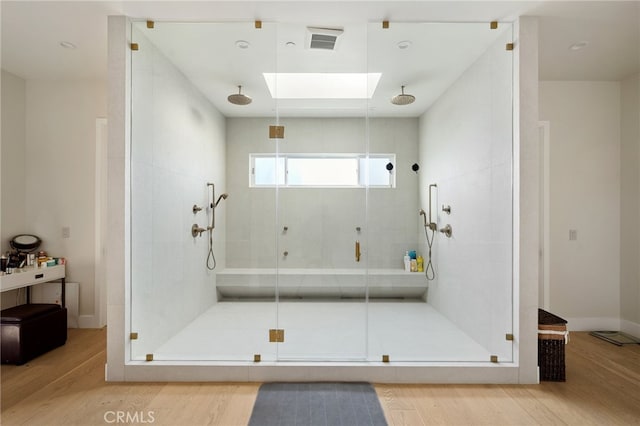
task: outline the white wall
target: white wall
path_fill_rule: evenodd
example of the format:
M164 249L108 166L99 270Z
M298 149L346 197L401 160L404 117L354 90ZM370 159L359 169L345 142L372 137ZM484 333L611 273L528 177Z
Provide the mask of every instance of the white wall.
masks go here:
M25 232L25 214L26 210L25 191L26 164L25 155L25 121L26 109L25 104L26 82L21 78L2 69L1 84L2 103L1 154L2 163L1 168L1 200L0 249L3 253L10 249L9 241L14 235Z
M404 251L417 249L418 176L411 170L411 165L417 161L417 119L369 119L370 153L395 153L396 188L371 188L367 196L365 189L283 188L278 191L278 216L279 226L276 233L276 190L272 188L249 188L249 153L275 153L275 141L266 137L270 119L229 118L227 122L227 191L231 195L226 202L228 211L227 242L227 266L231 268L274 268L278 257L278 266L285 268L364 268L369 261L369 268L401 269ZM284 118L279 121L285 128L285 138L279 142L279 152L284 153L365 153L367 149L367 125L365 119L349 118ZM355 261L354 248L356 240L360 240L363 254L360 263ZM287 258L276 253L276 236L279 252L288 251ZM288 232L281 232L284 226L288 226ZM355 228L362 227L359 234Z
M0 191L1 195L0 208L0 249L3 254L10 249L9 240L15 235L26 232L25 223L26 210L25 189L25 93L26 82L17 76L3 70L0 81L1 103L1 138L0 151L1 164ZM2 292L2 308L10 307L20 303L24 300L24 294L17 295L17 291Z
M620 223L621 217L620 178L620 84L616 82L582 82L558 81L540 83L540 119L550 123L550 310L569 321L569 328L575 330L618 329L620 324ZM577 240L569 241L569 230L577 230Z
M513 295L512 273L513 251L512 226L512 52L504 50L506 42L511 40L511 35L505 32L437 101L420 119L420 197L423 208L428 209L428 185L437 183L437 190L433 194L437 199L438 230L449 223L453 229L452 239L437 232L433 249L436 278L429 286L428 301L437 309L479 343L503 360L512 358L512 345L504 339L505 333L513 333L512 307ZM451 214L447 215L441 211L441 205L451 205Z
M8 238L18 233L32 233L44 240L41 248L51 255L67 258L67 280L80 283L80 326L95 326L94 285L94 239L95 119L106 116L106 88L102 83L93 81L26 81L3 70L2 75L2 176L2 251L8 250ZM17 299L11 293L3 294L4 306L15 304ZM70 239L62 238L62 227L70 227Z
M131 189L132 281L131 328L140 335L131 347L134 359L151 352L216 301L215 274L206 268L208 238L206 232L196 238L191 237L191 226L195 223L205 229L210 221L210 208L193 215L192 208L194 204L205 208L210 201L206 182L215 182L218 191L225 187L225 119L170 61L166 59L144 36L140 29L134 29L133 36L140 49L132 54ZM223 266L225 261L224 233L216 232L214 249L217 260ZM224 204L217 209L216 228L224 229Z
M640 336L640 261L640 196L640 73L621 81L621 139L620 162L621 171L620 224L620 301L621 329L636 336Z
M26 202L25 227L44 241L40 249L47 251L48 255L67 258L67 280L80 283L80 326L92 326L97 309L94 305L95 253L95 229L94 222L96 117L106 117L106 88L103 83L95 81L42 81L28 80L26 86L26 178L25 192ZM70 227L70 238L62 238L62 227Z

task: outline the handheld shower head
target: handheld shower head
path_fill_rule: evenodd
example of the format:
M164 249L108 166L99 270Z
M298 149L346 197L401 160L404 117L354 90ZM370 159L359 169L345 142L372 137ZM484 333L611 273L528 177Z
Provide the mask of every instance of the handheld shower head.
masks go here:
M423 208L419 210L419 215L423 216L423 221L425 229L427 226L427 220L426 213Z
M222 193L224 194L220 195L214 205L214 208L218 206L218 205L223 198L225 201L228 197L228 193Z

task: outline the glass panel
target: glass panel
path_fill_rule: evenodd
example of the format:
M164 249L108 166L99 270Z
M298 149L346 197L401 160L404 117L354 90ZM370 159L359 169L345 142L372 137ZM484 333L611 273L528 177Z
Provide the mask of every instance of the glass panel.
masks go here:
M246 59L258 55L265 69L275 69L275 26L265 23L259 33L246 33L253 23L224 24L198 23L158 23L150 30L143 22L133 24L132 39L140 48L132 53L131 194L132 218L131 330L138 333L138 340L131 340L131 359L144 361L149 353L156 360L254 360L254 354L260 354L262 360L276 360L277 345L268 342L269 330L276 327L275 283L276 257L276 188L248 188L248 152L275 152L267 137L268 126L274 123L275 102L263 100L258 107L267 112L260 120L239 118L257 106L232 104L239 92L237 84L243 84L241 91L251 96L267 90L256 73L255 80L237 82L236 78L244 68ZM214 62L189 56L187 51L218 52L229 60ZM246 41L252 48L244 51L239 41ZM239 60L236 51L243 52Z
M512 342L506 341L505 334L512 332L512 86L512 52L506 51L505 44L512 41L511 25L500 23L498 30L491 30L489 24L395 23L388 30L375 23L368 28L369 69L382 72L380 84L370 103L369 145L372 152L393 152L397 156L392 172L397 185L392 192L371 188L368 195L369 273L368 359L378 361L386 354L393 361L489 362L491 355L497 355L500 362L513 361ZM410 259L408 271L404 268L404 255L415 258L415 273ZM373 54L388 46L388 55ZM448 225L453 230L450 237L443 232ZM401 71L395 65L402 63Z
M496 31L485 24L395 24L388 30L377 24L353 23L346 25L338 50L317 52L289 39L290 34L307 34L305 24L264 24L259 32L247 24L162 23L150 31L143 22L132 27L132 39L140 48L132 53L131 192L132 217L131 328L139 337L131 342L131 359L178 360L251 360L258 353L262 360L379 360L386 354L394 361L487 362L492 354L502 362L513 361L513 349L505 334L513 332L512 247L512 54L503 47L513 39L511 26L501 23ZM337 98L303 99L278 92L278 84L268 88L266 77L286 74L322 77L322 84L330 84L349 74L364 76L368 87L357 96L346 94L351 87L337 87ZM218 62L185 56L181 46L199 44L194 50L217 52ZM285 126L285 139L269 139L267 130L272 124ZM284 330L284 343L268 343L269 329ZM252 103L238 102L240 93L255 97Z
M366 96L343 98L346 90L339 90L335 99L318 99L314 96L304 99L283 98L278 100L278 114L285 127L285 139L280 141L282 151L287 157L289 187L280 188L278 194L278 228L279 262L278 266L279 328L285 329L285 342L278 345L278 360L346 361L366 359L366 188L358 186L359 155L367 152ZM308 32L305 24L285 23L279 25L278 73L310 74L319 80L314 85L325 85L344 80L334 78L333 74L362 73L367 83L366 38L366 24L346 24L341 46L351 46L347 49L338 48L331 52L319 51L301 46L286 47L292 35ZM325 94L336 88L325 87ZM360 247L360 256L356 257L358 243Z

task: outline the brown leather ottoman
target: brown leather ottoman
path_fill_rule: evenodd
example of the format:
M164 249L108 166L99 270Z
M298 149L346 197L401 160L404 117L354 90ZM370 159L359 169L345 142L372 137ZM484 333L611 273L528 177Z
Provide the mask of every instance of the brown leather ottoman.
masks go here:
M26 304L10 308L1 311L1 348L0 356L3 364L22 364L52 349L65 344L67 337L67 309L56 304Z

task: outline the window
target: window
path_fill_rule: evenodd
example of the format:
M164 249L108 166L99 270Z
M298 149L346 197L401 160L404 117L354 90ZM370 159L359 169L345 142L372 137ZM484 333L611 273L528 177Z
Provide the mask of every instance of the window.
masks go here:
M387 164L395 164L395 154L387 154L326 154L250 154L250 187L271 187L276 186L289 187L346 188L371 187L384 187L391 188L395 187L395 175L387 169Z

